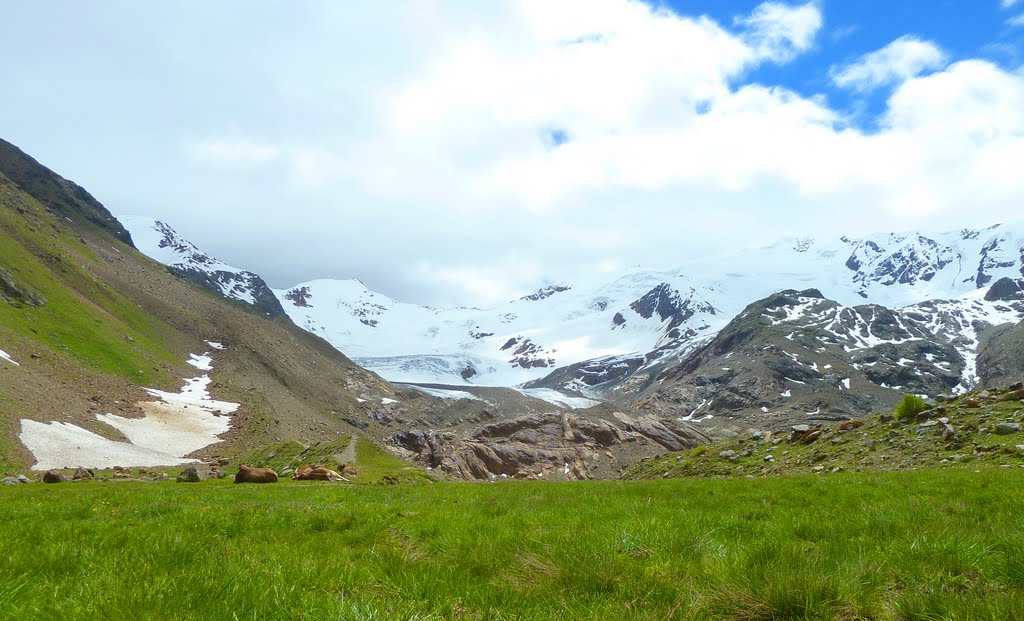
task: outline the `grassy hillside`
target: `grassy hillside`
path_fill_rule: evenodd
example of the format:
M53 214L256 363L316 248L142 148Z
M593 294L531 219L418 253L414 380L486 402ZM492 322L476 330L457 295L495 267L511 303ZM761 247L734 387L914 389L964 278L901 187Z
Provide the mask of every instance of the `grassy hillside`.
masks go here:
M1016 470L983 468L978 474L967 470L758 479L572 483L437 484L410 486L352 486L287 482L259 487L216 481L194 484L97 482L0 488L0 517L10 534L0 542L0 617L23 619L720 619L1011 619L1024 617L1024 545L1020 536L1020 516L1024 508L1024 480Z
M0 269L7 284L6 303L0 303L0 341L5 345L22 340L21 347L9 345L20 352L32 349L25 341L26 337L52 351L67 354L96 371L117 375L134 382L150 385L168 383L170 365L181 363L166 341L172 329L102 281L94 273L102 264L95 252L68 227L64 226L37 201L0 174Z
M1024 427L1024 392L1019 384L1008 388L994 389L968 395L931 407L908 418L900 418L895 411L867 416L853 424L858 426L843 430L843 422L820 426L821 434L811 441L808 434L816 428L783 434L759 432L704 446L685 452L669 453L637 463L622 476L627 479L682 477L760 476L804 473L825 475L841 471L882 471L927 468L949 469L994 466L1015 469L1024 468Z
M207 339L227 344L227 349L216 354L211 389L214 397L242 404L224 441L199 453L233 457L259 446L292 440L305 444L324 441L359 430L379 440L390 432L371 423L374 404L396 396L392 386L357 366L323 340L294 326L287 318L268 319L250 313L178 277L135 250L121 227L94 198L6 143L0 142L0 345L20 366L0 361L0 470L14 472L34 462L17 439L21 419L70 422L111 439L123 439L119 432L96 420L96 414L142 415L135 403L146 398L142 386L177 391L183 378L196 376L196 370L185 364L188 354L205 352Z

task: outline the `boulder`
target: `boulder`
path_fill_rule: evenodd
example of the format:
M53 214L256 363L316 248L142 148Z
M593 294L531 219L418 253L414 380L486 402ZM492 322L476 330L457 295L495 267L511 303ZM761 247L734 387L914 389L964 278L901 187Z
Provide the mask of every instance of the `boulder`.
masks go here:
M1001 422L996 425L995 432L998 435L1011 435L1021 431L1021 424L1013 422Z
M181 482L192 483L201 481L202 479L196 467L187 467L177 477L177 482Z
M1 483L5 486L16 486L20 484L16 478L12 477L5 477Z
M16 480L20 483L29 483L32 481L28 477L23 474L19 474L16 476Z
M78 467L71 479L75 481L91 479L95 478L92 470L82 467Z
M70 481L69 477L62 472L58 470L48 470L43 476L42 480L46 483L60 483Z

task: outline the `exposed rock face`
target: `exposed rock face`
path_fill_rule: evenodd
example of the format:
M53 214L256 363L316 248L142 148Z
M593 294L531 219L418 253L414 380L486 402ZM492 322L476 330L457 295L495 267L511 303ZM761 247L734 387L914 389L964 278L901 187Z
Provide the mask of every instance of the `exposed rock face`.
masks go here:
M977 367L981 388L991 388L1024 380L1024 321L1015 325L1005 325L992 329L982 336L977 359Z
M582 416L561 412L520 417L482 426L463 439L450 432L405 431L394 436L391 441L406 456L418 463L461 479L485 480L497 477L536 478L552 480L606 478L619 469L641 458L670 450L682 450L709 441L708 436L680 421L663 421L647 416L636 417L617 412L608 418Z
M184 239L170 226L162 221L125 217L125 221L135 232L143 252L164 263L171 273L229 300L241 303L261 315L272 317L286 316L280 301L263 279L257 274L231 267L203 252L190 242ZM152 239L152 233L156 233L156 240Z
M1012 279L1005 277L995 282L986 293L984 297L985 301L1015 301L1024 300L1024 279Z
M894 234L884 241L885 246L876 241L866 240L856 245L846 262L846 267L855 273L853 281L860 284L860 292L863 297L867 297L866 291L874 282L886 286L897 284L914 284L920 281L930 281L936 273L957 258L955 251L951 248L919 234L913 239L903 235Z
M520 298L520 300L527 301L539 301L547 298L553 295L570 290L572 288L567 285L553 285L541 289L532 294Z
M675 328L693 316L696 312L704 312L714 315L716 310L709 304L699 302L691 298L684 297L667 283L661 283L646 294L631 304L630 308L643 318L648 319L656 314L662 321L669 320L667 330Z
M0 267L0 300L17 307L28 306L41 306L45 303L45 299L37 293L23 286L11 274Z

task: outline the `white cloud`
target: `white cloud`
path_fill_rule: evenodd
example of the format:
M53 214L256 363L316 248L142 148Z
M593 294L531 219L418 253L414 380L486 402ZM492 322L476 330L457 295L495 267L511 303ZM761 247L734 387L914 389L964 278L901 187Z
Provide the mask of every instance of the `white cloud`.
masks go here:
M1012 27L1024 27L1024 13L1022 13L1017 15L1006 20L1006 24Z
M821 28L823 21L820 9L814 1L795 7L777 2L765 2L757 7L751 15L735 19L735 23L748 29L746 39L757 52L765 58L778 62L786 62L810 48L817 33Z
M1011 8L1017 5L1021 0L1000 0L1000 4L1002 8L1006 9Z
M947 55L933 43L910 36L903 36L883 48L862 56L853 63L840 67L834 67L829 71L833 81L837 86L862 91L869 91L888 84L898 83L927 71L940 68L947 63Z
M812 52L823 22L818 4L766 4L730 24L679 15L627 0L509 0L484 3L288 3L247 11L249 3L221 3L189 4L154 19L143 2L126 11L67 4L68 23L104 45L76 47L75 65L49 51L58 39L41 41L0 24L0 66L9 82L0 110L24 128L42 128L22 144L52 167L87 187L116 212L140 212L162 217L214 255L264 275L277 287L321 277L353 277L399 299L437 303L485 304L523 294L545 281L637 263L669 267L695 254L720 252L790 234L855 234L892 229L982 226L1017 216L1024 194L1018 163L1024 160L1024 75L977 59L950 64L933 44L906 37L844 69L850 86L894 83L876 130L861 131L824 98L748 81L752 69ZM110 114L110 92L119 92L118 114ZM556 146L548 136L556 129L569 139ZM77 86L74 102L61 95L70 82ZM174 47L189 27L202 31ZM48 151L33 146L59 136ZM152 66L174 68L153 78ZM117 91L125 83L146 86Z
M280 149L273 145L263 144L246 139L232 138L230 139L206 139L185 142L184 149L188 155L204 162L222 164L232 166L246 166L256 164L265 164L278 157L280 153Z

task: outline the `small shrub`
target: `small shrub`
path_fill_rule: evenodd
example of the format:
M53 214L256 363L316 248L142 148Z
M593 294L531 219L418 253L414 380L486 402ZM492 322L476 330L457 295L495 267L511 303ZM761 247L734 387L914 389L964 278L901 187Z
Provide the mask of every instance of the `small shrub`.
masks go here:
M914 394L908 393L907 392L895 410L895 415L901 419L911 419L919 413L928 409L928 406L922 398Z

